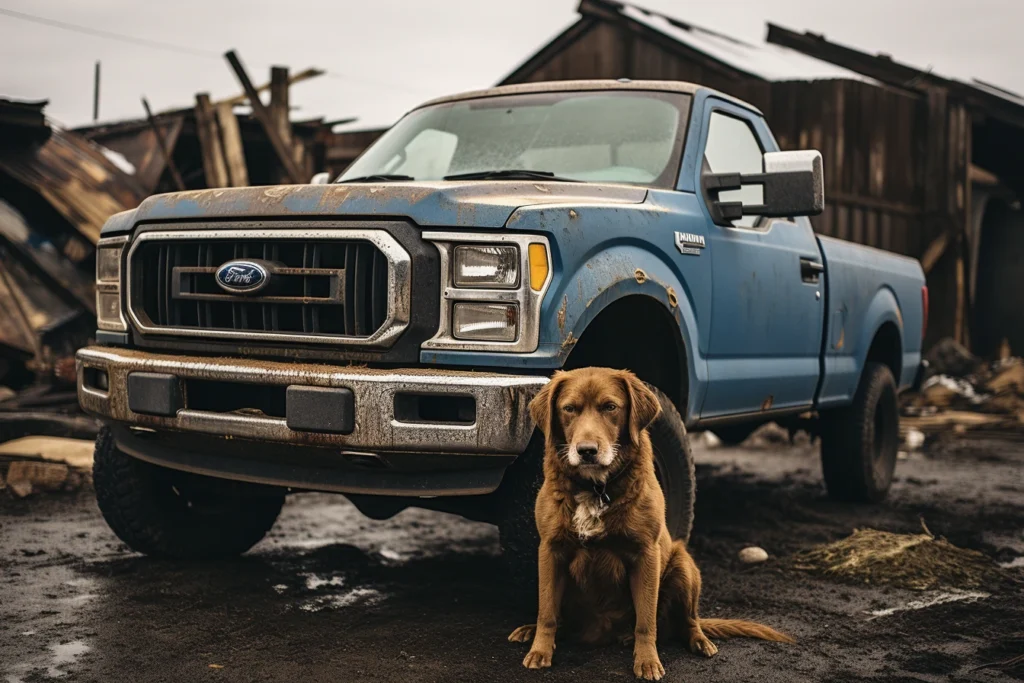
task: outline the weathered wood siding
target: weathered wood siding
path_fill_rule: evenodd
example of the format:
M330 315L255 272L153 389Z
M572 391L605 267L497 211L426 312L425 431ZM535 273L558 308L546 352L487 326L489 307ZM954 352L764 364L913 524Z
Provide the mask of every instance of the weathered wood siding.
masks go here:
M964 189L946 185L944 179L968 158L954 144L955 112L937 111L922 97L874 83L854 80L771 82L743 74L675 42L639 35L623 25L595 20L588 30L529 74L505 82L529 82L594 78L620 78L680 80L701 83L752 103L763 111L782 149L820 149L825 166L826 211L812 220L816 232L919 258L949 226L952 214L965 212ZM957 257L951 249L935 265L928 278L933 302L928 341L955 334L964 321L957 321ZM951 143L939 145L932 137L946 135L948 118Z

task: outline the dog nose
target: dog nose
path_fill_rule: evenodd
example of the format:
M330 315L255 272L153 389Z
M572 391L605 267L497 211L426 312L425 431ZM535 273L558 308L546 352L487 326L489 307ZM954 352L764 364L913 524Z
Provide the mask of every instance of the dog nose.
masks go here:
M577 451L585 463L591 463L595 462L598 451L598 444L591 442L582 442L577 445Z

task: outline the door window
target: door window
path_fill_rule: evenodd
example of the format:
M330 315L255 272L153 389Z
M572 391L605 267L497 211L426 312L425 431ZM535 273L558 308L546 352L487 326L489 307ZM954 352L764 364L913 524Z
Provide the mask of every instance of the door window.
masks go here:
M720 112L712 112L710 122L704 157L705 166L713 173L762 173L763 152L753 131L747 122ZM718 197L722 201L741 201L745 204L763 204L763 187L759 185L749 185L740 189L720 192ZM760 216L746 215L734 221L734 225L742 227L754 227Z

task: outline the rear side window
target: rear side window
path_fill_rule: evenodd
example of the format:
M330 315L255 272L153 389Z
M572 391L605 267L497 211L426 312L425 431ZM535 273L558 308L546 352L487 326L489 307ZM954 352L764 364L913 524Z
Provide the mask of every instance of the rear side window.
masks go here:
M755 134L748 122L720 112L712 112L704 156L705 165L714 173L759 173L763 171L762 164L763 152ZM750 185L737 190L724 191L719 194L720 201L741 201L745 204L763 204L763 193L761 185ZM737 227L754 227L760 216L747 215L733 222Z

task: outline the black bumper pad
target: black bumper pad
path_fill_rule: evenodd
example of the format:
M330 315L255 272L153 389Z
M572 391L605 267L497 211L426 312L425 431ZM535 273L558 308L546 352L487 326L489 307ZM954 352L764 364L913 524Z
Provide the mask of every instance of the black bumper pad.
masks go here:
M178 410L184 407L181 383L175 375L159 373L143 372L133 372L128 375L128 399L129 409L135 413L168 417L175 417Z
M296 431L348 434L354 430L354 394L349 388L332 388L291 385L286 390L286 420L289 428Z

